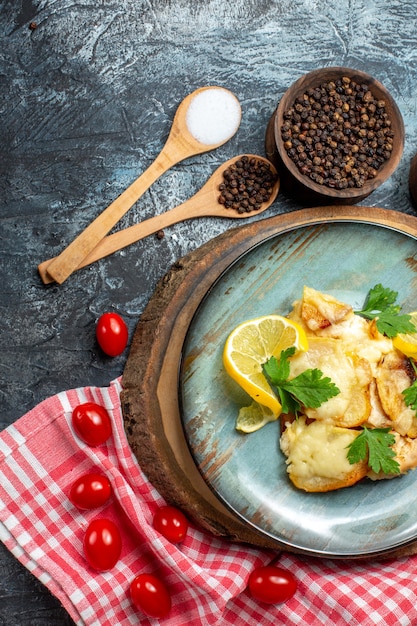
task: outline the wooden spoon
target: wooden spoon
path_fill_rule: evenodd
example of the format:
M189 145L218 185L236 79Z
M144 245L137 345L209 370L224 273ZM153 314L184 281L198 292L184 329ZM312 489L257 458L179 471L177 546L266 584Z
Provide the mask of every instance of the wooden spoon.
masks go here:
M59 283L64 282L68 277L97 245L148 188L164 173L175 164L187 158L216 148L225 143L235 134L240 123L241 116L240 105L235 96L229 90L219 87L203 87L188 95L180 104L175 115L169 136L161 152L147 170L135 181L88 226L60 255L53 260L48 268L48 273L52 279ZM192 102L201 92L209 90L221 90L231 97L237 106L238 114L235 127L231 129L226 138L223 134L220 141L211 144L202 142L197 139L191 133L187 125L187 112ZM225 134L229 131L227 127Z
M218 202L219 193L218 186L223 180L223 172L232 164L240 159L242 155L228 160L217 169L199 191L187 201L168 211L103 238L89 255L83 258L76 269L79 269L115 252L147 236L171 225L192 218L214 216L235 219L251 217L264 211L273 203L277 196L279 189L279 179L275 167L266 159L256 155L246 155L250 158L253 157L268 164L272 172L277 178L271 195L268 201L263 203L259 209L250 212L240 213L234 209L228 208ZM39 273L45 285L54 281L49 274L49 267L54 259L49 259L38 266Z

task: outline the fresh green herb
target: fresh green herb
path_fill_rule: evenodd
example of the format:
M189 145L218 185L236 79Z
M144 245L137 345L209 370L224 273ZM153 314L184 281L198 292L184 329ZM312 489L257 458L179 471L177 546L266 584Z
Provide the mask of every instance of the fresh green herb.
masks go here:
M290 364L288 360L295 352L295 348L291 347L281 352L280 358L272 357L263 365L263 370L265 375L271 386L279 397L283 413L290 413L297 416L302 407L311 408L317 408L324 402L340 393L340 391L336 385L318 369L308 369L292 379L289 380L290 370Z
M348 452L347 457L350 463L353 464L368 459L368 466L376 473L382 472L386 474L396 474L400 473L400 467L398 462L394 459L395 453L391 446L395 443L395 436L390 432L390 428L381 428L369 429L364 427L362 431L348 447Z
M402 391L403 397L404 395L405 404L417 412L417 378L408 388L407 388ZM413 359L408 359L416 375L417 376L417 368L415 363Z
M410 315L406 314L399 315L399 311L401 310L401 306L395 303L399 293L388 288L384 288L381 284L376 284L368 293L363 309L359 311L353 311L358 315L366 319L371 320L376 319L376 326L380 332L390 338L394 337L400 333L408 334L417 332L415 326L412 324Z

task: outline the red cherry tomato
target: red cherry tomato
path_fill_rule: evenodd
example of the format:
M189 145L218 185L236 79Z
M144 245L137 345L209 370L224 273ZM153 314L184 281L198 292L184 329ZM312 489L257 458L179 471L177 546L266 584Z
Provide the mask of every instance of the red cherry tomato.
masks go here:
M188 528L188 521L182 512L175 507L166 505L158 509L153 518L153 527L169 541L175 544L182 542L186 535Z
M92 568L98 571L107 571L113 568L119 559L122 547L122 543L120 533L117 527L111 520L102 518L96 518L88 525L84 538L84 552L86 560Z
M125 350L128 340L128 331L125 321L116 313L107 312L103 314L98 320L96 328L96 337L99 345L105 354L114 357L119 355Z
M86 510L96 508L105 504L110 498L112 491L111 484L107 477L101 474L93 473L80 476L73 484L69 493L69 499L74 506L81 510Z
M132 582L130 586L130 591L133 604L139 609L149 616L160 619L166 617L171 608L171 599L168 590L162 581L154 575L145 573L137 576Z
M295 577L288 570L272 565L256 568L249 576L248 586L251 594L256 600L270 604L282 603L287 601L295 594L297 587L297 583Z
M105 408L93 402L87 402L74 408L72 415L72 421L73 427L77 435L86 443L91 446L98 446L105 442L111 435L112 431L110 417Z

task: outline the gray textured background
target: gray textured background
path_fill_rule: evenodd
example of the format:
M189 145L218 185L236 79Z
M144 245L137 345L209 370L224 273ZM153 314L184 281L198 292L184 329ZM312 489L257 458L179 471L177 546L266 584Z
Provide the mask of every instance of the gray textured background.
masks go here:
M402 113L406 131L404 156L394 176L362 204L414 213L408 190L409 161L417 150L416 95L417 73L417 6L414 0L235 0L229 3L222 0L96 0L8 0L0 2L0 133L0 403L0 429L7 426L46 397L79 385L105 385L122 373L127 353L113 360L103 357L94 340L95 321L104 310L116 310L126 319L131 334L157 282L175 260L237 223L209 218L178 224L165 231L165 238L150 237L113 256L73 275L63 286L44 286L37 274L37 263L57 254L152 162L165 142L176 107L185 96L200 86L217 84L231 89L241 101L243 116L238 134L219 150L184 161L161 178L130 211L120 225L129 225L175 206L197 191L214 169L225 160L243 152L263 153L266 124L285 89L302 74L321 66L344 65L368 72L390 89ZM72 623L57 601L0 545L0 624L6 626L48 626ZM301 208L283 194L264 216ZM31 20L37 23L37 29L29 30Z

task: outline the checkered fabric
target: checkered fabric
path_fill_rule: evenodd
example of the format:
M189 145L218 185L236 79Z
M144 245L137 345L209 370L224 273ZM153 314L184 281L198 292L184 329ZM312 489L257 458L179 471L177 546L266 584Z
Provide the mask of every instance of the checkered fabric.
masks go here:
M404 626L417 625L417 557L379 562L350 562L312 559L283 553L278 564L294 573L298 581L297 593L287 603L273 606L260 604L250 597L246 589L248 576L255 567L269 563L277 557L273 552L223 541L192 526L182 544L172 545L153 529L152 520L156 509L165 502L146 478L131 452L124 434L120 403L121 382L118 378L107 388L81 388L61 393L43 402L0 434L0 538L7 547L61 602L77 625L102 626L162 624L168 626L228 626L265 626L313 624L361 626L380 625ZM84 530L91 519L101 516L113 519L121 531L123 542L122 555L117 565L110 572L98 573L89 568L83 557L82 546ZM172 608L168 617L162 620L150 619L133 607L129 595L129 585L136 575L144 572L156 574L165 581L172 598ZM89 448L73 434L71 423L72 408L88 400L106 406L113 420L113 436L104 446ZM99 510L80 512L69 502L68 491L77 477L92 470L106 473L112 484L114 493L112 501Z

